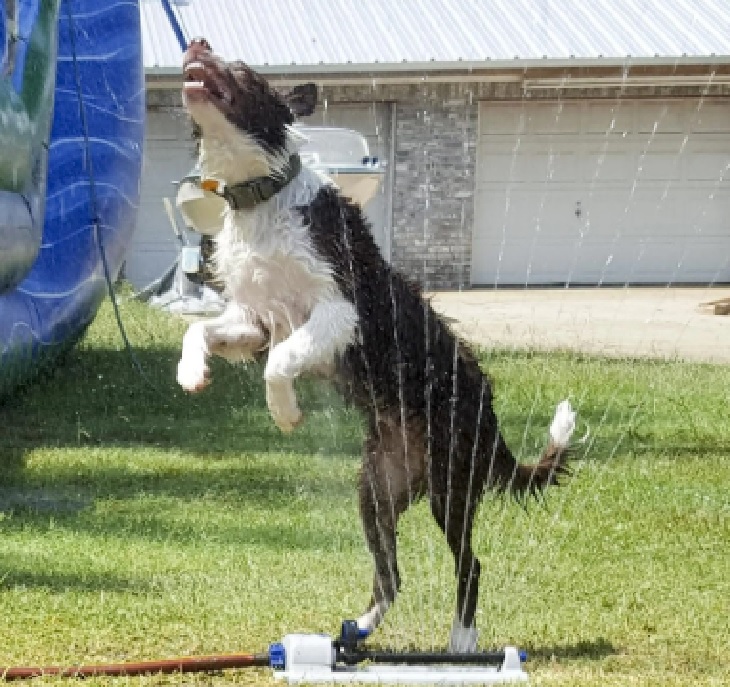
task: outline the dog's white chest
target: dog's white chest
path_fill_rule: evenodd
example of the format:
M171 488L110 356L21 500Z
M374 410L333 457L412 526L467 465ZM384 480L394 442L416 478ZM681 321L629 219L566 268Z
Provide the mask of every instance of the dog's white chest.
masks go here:
M235 301L245 303L256 311L261 320L271 329L276 341L285 338L305 321L316 303L329 297L335 288L330 268L315 252L306 227L302 225L301 216L289 210L279 211L274 207L263 206L250 213L229 213L224 223L224 228L218 237L217 264L220 275L225 282L229 297Z
M307 319L322 290L321 285L296 258L278 253L272 256L264 258L253 254L242 272L242 278L236 289L245 298L245 302L254 308L264 322L275 325L279 335L286 337Z

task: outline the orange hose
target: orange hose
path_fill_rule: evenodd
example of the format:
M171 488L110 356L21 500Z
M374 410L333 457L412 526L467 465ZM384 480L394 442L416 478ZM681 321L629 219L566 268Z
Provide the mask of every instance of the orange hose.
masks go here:
M269 654L240 654L233 655L186 657L131 663L102 664L72 667L49 666L45 667L16 667L0 668L0 680L8 681L26 679L43 676L53 676L82 678L97 676L133 676L146 674L203 672L246 667L265 667L269 665Z

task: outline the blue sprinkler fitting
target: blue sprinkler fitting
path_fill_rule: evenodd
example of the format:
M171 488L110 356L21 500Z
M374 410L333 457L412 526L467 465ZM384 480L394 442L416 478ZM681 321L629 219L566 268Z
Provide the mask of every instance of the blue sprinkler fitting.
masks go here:
M269 648L269 665L274 670L284 670L286 666L286 651L283 643L278 642L276 643L272 643Z

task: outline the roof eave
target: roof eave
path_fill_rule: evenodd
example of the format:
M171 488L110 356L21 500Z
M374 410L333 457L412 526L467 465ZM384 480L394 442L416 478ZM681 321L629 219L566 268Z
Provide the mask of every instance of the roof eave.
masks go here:
M489 59L474 61L440 61L385 63L376 62L368 63L333 63L274 65L250 65L257 71L266 76L293 75L347 75L358 74L392 76L409 73L447 72L460 73L475 71L499 71L513 69L533 69L550 68L557 69L595 67L677 67L693 65L706 65L710 66L730 64L730 55L684 56L629 56L620 57L538 58ZM181 67L166 66L146 67L145 71L149 76L160 77L180 76Z

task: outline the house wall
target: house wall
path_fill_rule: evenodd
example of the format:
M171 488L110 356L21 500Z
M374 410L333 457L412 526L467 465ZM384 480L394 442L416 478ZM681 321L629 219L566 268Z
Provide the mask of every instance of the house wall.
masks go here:
M352 84L321 83L321 96L329 102L395 102L393 136L392 211L391 260L394 266L429 289L457 289L470 287L471 262L478 127L478 105L480 100L525 100L587 98L611 99L630 98L700 98L730 97L730 85L713 84L710 77L704 86L624 86L618 87L556 90L547 88L525 92L522 83L498 81L466 81L453 83L430 83L426 76L419 83L397 84L381 84L375 79ZM180 106L178 92L162 90L148 96L148 108ZM523 71L518 75L527 78Z
M429 83L427 79L418 84L398 85L373 83L357 85L324 85L322 95L330 101L390 101L396 103L394 149L392 263L406 275L417 280L427 289L454 289L469 288L470 282L478 126L478 104L480 100L525 100L587 98L607 99L630 98L699 98L730 97L730 85L713 84L709 78L705 86L635 86L557 90L544 88L525 93L520 82L489 82Z

